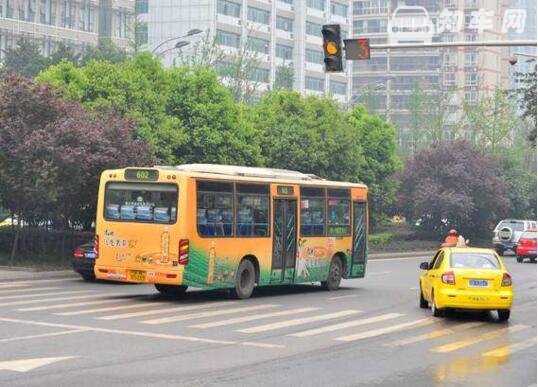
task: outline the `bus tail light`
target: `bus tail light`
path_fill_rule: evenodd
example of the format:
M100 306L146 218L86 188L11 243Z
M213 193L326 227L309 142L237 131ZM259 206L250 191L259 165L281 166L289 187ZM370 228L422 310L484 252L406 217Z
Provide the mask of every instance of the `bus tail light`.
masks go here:
M502 279L501 286L510 286L512 285L512 281L511 277L508 273L504 272L503 275Z
M96 234L94 240L94 247L95 259L99 258L99 236L100 235Z
M443 283L448 284L455 285L455 275L453 271L449 271L442 274L441 279Z
M189 262L189 239L180 239L179 244L179 260L178 260L180 265L187 265Z

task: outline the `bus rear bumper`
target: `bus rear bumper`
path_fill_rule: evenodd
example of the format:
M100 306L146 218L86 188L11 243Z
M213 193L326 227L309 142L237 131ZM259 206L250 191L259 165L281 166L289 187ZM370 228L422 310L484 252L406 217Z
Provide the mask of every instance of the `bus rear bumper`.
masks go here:
M164 268L154 268L141 270L119 267L96 265L94 271L97 279L112 281L134 283L146 283L151 284L156 283L160 284L181 285L183 282L183 268L172 270L168 270Z

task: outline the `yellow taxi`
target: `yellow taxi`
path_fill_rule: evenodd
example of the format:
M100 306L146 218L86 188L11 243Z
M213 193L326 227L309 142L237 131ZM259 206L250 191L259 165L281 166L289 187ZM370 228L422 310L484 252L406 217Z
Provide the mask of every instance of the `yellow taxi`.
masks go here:
M490 249L463 247L446 247L439 250L430 262L422 262L419 267L424 271L420 277L420 294L419 304L421 308L431 308L432 315L436 317L441 316L445 309L497 310L499 320L504 321L509 319L513 299L512 280L502 261L495 251Z

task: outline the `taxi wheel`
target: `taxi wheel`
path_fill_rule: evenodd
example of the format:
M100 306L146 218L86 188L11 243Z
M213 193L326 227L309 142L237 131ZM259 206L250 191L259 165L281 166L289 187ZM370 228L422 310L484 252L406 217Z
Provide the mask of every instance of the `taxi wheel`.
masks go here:
M328 275L326 281L321 281L321 285L323 289L331 291L336 290L339 288L342 277L342 263L338 257L334 257L331 262Z
M429 308L428 307L428 303L426 299L424 298L421 286L419 286L419 304L420 308L425 309Z
M253 291L255 284L255 270L254 266L250 260L244 259L240 264L237 271L236 278L235 288L233 290L233 294L236 298L241 299L245 299L250 297Z
M155 284L155 288L162 294L166 296L175 297L179 297L184 295L188 287L189 286L181 285L173 285L159 284Z
M522 263L523 261L523 257L519 256L518 255L516 259L518 263Z
M501 321L506 321L509 319L510 315L510 311L509 309L507 310L498 310L498 320Z
M435 291L432 291L431 300L431 313L433 317L441 317L442 315L442 311L438 309L435 303L434 292Z

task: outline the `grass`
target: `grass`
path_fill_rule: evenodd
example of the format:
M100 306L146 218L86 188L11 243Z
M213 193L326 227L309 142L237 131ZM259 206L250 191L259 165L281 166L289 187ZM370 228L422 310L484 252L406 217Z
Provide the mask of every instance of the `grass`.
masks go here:
M59 270L63 270L72 268L71 257L67 256L63 258L59 256L40 255L28 256L16 256L13 263L10 262L10 256L8 253L0 252L0 266L9 266L17 268L30 268L38 271Z

